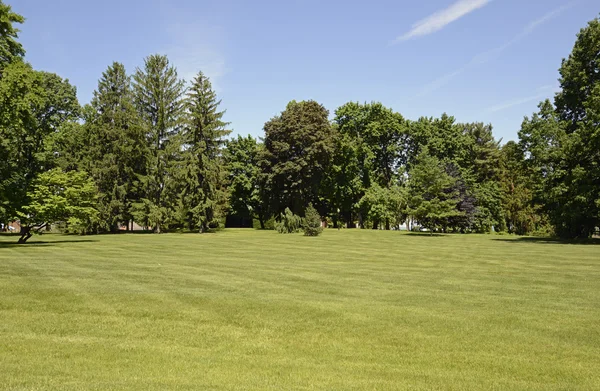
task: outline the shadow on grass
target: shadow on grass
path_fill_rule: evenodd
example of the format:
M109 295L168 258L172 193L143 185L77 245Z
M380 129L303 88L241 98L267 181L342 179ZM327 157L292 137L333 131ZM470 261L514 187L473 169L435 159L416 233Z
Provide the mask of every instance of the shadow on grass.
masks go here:
M405 234L410 236L429 237L443 237L451 234L434 233L426 232L408 232Z
M13 247L18 248L33 247L52 246L57 244L72 243L88 243L97 242L97 240L85 239L79 240L67 240L45 241L39 241L35 240L29 241L24 244L20 244L16 242L0 242L0 248L6 248Z
M582 245L600 245L600 238L580 239L568 240L556 238L542 237L521 237L517 238L496 238L492 240L503 242L516 243L528 243L543 244Z

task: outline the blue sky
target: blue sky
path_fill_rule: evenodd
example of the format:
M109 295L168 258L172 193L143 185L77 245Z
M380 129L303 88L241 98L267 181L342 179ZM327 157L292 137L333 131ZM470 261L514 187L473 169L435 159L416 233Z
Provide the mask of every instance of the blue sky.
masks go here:
M4 0L27 19L19 38L27 50L27 59L35 68L58 73L77 86L80 102L88 103L102 71L115 60L124 63L130 73L143 64L143 57L153 53L167 54L183 78L189 79L200 69L213 80L234 133L262 136L263 123L281 111L289 100L316 99L331 111L348 101L380 101L410 119L447 113L464 122L479 121L493 124L496 137L506 140L515 139L523 117L535 111L537 102L555 93L561 59L569 54L578 31L599 13L600 7L595 0L435 0L428 1L373 0L369 2L321 0L284 1L180 0L117 0L94 1L68 0Z

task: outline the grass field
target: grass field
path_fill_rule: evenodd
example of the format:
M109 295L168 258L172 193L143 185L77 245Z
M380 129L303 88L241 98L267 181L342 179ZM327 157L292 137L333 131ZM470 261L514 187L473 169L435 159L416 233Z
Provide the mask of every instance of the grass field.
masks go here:
M600 245L564 244L549 241L521 240L505 236L426 236L384 231L328 230L319 238L277 234L271 231L229 230L214 234L121 235L84 237L53 235L32 238L30 246L13 245L17 237L0 236L0 390L416 390L600 390Z

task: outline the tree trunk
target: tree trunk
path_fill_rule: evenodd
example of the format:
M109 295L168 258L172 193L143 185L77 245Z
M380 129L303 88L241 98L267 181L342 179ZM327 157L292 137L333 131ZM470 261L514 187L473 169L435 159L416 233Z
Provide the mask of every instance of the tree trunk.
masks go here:
M160 234L161 232L160 223L159 221L156 225L155 229L155 233Z
M264 219L262 215L259 215L258 217L261 229L264 230L265 228L265 224Z
M390 229L390 224L389 219L386 219L385 224L385 229L389 231Z
M27 240L32 237L31 228L32 227L21 227L21 236L18 241L18 244L22 244L26 243Z
M33 231L39 231L44 228L48 226L48 225L49 224L45 223L37 227L27 226L22 226L21 229L21 236L18 241L18 244L25 244L27 240L31 238L33 235Z

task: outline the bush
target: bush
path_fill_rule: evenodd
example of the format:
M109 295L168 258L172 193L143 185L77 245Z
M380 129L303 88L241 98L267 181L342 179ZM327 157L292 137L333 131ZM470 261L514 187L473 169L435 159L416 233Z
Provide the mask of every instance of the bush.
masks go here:
M305 212L305 217L303 223L303 227L305 236L317 236L321 234L323 230L321 223L321 217L315 208L310 203Z
M284 213L280 214L280 221L275 223L275 227L278 232L283 234L299 232L302 224L302 218L296 215L288 208L286 208Z

